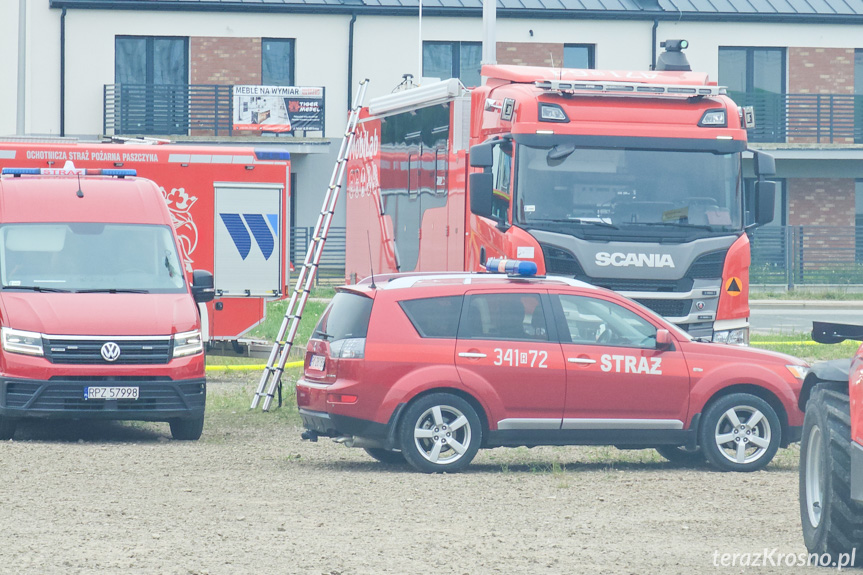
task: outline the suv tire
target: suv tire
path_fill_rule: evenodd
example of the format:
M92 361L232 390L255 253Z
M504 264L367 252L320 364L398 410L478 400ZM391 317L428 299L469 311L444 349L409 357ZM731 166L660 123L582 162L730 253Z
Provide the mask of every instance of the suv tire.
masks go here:
M467 401L455 395L447 393L435 393L418 398L408 405L399 425L398 435L401 451L408 463L418 470L426 473L447 472L456 472L465 468L476 455L482 440L482 427L477 413Z
M774 409L764 400L754 395L746 393L734 393L719 398L708 407L702 420L700 432L700 445L705 456L710 463L721 470L749 472L762 469L773 459L781 442L781 423Z
M863 506L850 499L850 444L851 438L849 396L844 392L819 386L814 389L806 406L799 469L799 496L802 527L805 544L810 553L828 554L834 562L839 560L839 554L850 553L856 547L855 563L859 565L863 558L860 554L860 547L863 542Z
M204 423L204 415L190 419L176 419L169 422L172 436L174 440L184 440L191 441L198 440L202 434Z

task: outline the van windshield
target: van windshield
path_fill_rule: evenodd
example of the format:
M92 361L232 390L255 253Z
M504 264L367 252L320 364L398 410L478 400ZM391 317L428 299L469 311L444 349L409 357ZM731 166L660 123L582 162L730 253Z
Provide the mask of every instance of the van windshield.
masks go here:
M186 290L183 274L172 233L168 226L106 223L77 223L15 223L0 226L0 283L3 289L46 291L104 291L162 293L181 293Z

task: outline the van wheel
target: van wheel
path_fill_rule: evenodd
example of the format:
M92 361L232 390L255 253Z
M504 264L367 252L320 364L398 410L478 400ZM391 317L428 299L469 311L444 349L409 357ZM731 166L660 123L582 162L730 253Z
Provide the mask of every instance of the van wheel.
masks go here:
M761 469L772 460L778 450L781 439L781 427L779 419L772 407L763 399L747 393L736 393L720 398L709 407L702 418L700 444L708 461L720 470L749 472Z
M482 438L482 430L478 414L467 401L455 395L446 393L435 393L418 399L409 405L405 412L400 424L398 435L402 453L409 464L421 472L430 473L459 471L467 467L478 451Z
M169 422L172 436L174 440L187 440L191 441L198 440L202 433L204 422L204 415L199 417L188 419L176 419Z
M852 556L852 551L863 543L863 505L850 499L850 443L851 439L849 398L847 394L833 390L815 387L806 406L799 469L799 491L800 511L804 542L810 553L827 554L835 561L839 561L840 555L847 553L846 557ZM855 563L859 564L863 557L855 557Z
M659 454L670 462L682 465L692 466L703 465L705 462L705 457L700 448L690 449L683 446L675 446L665 445L654 448Z
M6 417L0 416L0 440L7 440L12 439L15 433L17 425L17 420Z
M390 464L404 464L406 461L402 453L398 451L394 451L378 448L365 448L364 451L373 458L381 463Z

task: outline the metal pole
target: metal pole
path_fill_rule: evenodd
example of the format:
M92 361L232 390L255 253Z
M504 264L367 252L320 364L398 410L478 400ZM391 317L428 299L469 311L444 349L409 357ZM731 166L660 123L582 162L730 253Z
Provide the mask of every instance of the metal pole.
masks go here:
M486 65L493 65L497 63L496 58L496 4L497 0L483 0L483 28L482 51L482 57L481 64Z
M21 136L25 134L25 106L26 92L25 88L26 76L26 6L27 0L19 0L18 37L18 58L17 81L17 116L16 131L17 135Z

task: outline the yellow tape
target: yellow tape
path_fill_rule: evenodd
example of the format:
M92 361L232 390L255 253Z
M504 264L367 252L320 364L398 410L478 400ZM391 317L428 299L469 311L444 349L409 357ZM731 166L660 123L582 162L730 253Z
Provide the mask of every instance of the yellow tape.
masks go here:
M817 342L811 341L777 341L773 342L769 341L758 341L756 342L750 342L750 346L757 347L763 345L836 345L834 344L822 344ZM850 344L859 345L855 341L845 341L840 343L846 344Z
M206 366L206 371L259 371L265 369L267 365L259 365L246 364L242 365L210 365ZM302 367L304 364L303 360L294 362L286 363L285 368L289 368Z

